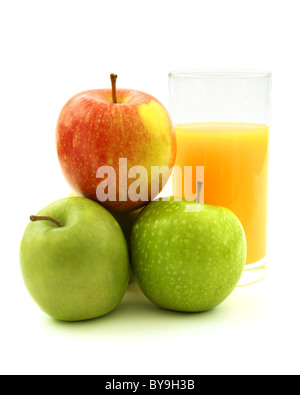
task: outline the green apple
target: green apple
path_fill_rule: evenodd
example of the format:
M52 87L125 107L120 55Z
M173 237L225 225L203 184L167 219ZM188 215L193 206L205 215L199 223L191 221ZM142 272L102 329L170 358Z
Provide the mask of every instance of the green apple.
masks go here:
M120 226L111 214L99 204L88 199L76 197L71 197L57 201L42 210L36 216L32 216L22 240L20 251L20 263L25 284L32 297L40 308L47 314L55 319L67 321L77 321L90 319L102 316L110 312L119 304L125 293L128 284L129 274L129 256L126 241Z
M119 224L122 230L125 237L127 244L129 250L130 248L130 243L131 233L133 225L141 211L143 210L143 207L136 210L127 212L120 212L110 211L111 215L112 214ZM134 276L132 271L130 267L130 277L129 282L133 282L134 280ZM73 192L71 192L69 196L72 197L79 197Z
M112 214L119 224L123 232L129 248L130 248L130 241L132 228L138 216L143 209L144 208L141 208L136 210L128 212L117 212L111 211L111 215Z
M193 202L170 200L172 201L155 201L149 204L142 212L133 226L131 242L131 261L136 280L144 294L155 304L165 309L190 312L197 312L209 310L220 304L230 295L237 285L243 272L246 260L246 244L245 233L239 220L229 209Z
M127 242L128 248L130 248L130 241L131 233L133 225L141 211L142 211L143 207L133 211L124 212L120 212L110 211L111 215L112 214L119 224L122 230L124 235ZM73 192L71 192L69 196L70 197L79 197Z
M111 213L117 221L119 224L122 230L128 245L129 252L130 254L130 244L131 234L132 228L138 216L143 209L144 208L141 208L136 210L128 212L117 212L111 211ZM134 280L134 275L132 269L130 271L130 277L129 281L131 284Z

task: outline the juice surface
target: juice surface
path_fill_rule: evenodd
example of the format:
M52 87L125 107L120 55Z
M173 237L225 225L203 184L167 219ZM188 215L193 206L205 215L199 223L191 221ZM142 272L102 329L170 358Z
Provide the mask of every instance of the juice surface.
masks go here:
M268 168L269 127L262 124L230 123L194 123L177 125L176 130L178 149L176 165L181 167L182 171L184 166L193 166L193 185L196 185L196 166L204 166L204 184L205 202L215 205L229 208L238 216L244 228L246 235L248 252L247 259L247 264L257 262L266 256L267 194ZM176 183L176 174L173 189L175 195L183 194L183 191L176 190L176 185L180 186L180 183Z

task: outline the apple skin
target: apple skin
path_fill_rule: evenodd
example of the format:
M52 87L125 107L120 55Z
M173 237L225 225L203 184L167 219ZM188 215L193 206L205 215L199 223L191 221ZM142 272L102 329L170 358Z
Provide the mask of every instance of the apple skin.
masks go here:
M52 221L43 221L31 222L26 229L21 243L20 254L20 261L23 278L26 286L33 299L44 312L57 320L70 321L78 321L90 319L102 316L112 311L119 303L123 297L128 284L129 276L129 259L126 241L118 223L108 211L98 204L85 198L71 197L56 202L40 211L39 216L49 216L60 221L63 227L59 228Z
M111 212L111 213L117 221L119 224L122 230L126 240L128 247L129 253L130 255L130 243L132 228L138 216L144 208L141 208L134 211L128 212ZM130 271L130 277L129 281L131 284L134 280L134 275L132 269Z
M243 272L246 261L246 244L245 233L239 220L230 210L206 204L200 205L194 202L180 202L172 200L170 202L154 201L145 208L139 216L133 227L131 241L131 261L136 281L147 298L160 307L170 310L189 312L198 312L210 310L220 304L230 295L237 285Z
M125 237L127 244L129 252L129 257L130 255L130 245L131 233L133 225L139 215L143 209L143 207L136 210L128 212L116 212L112 211L110 212L117 221L121 228ZM130 268L130 277L129 281L130 283L134 281L134 276L131 267ZM77 195L73 192L71 192L69 196L72 197L76 197Z
M143 206L142 208L129 212L111 212L111 215L112 214L119 224L122 230L124 235L127 242L128 247L130 250L130 243L132 228L139 215L143 209Z
M56 141L58 157L64 176L76 194L97 201L96 189L102 180L96 178L97 169L102 166L112 166L115 170L117 178L117 201L109 201L100 203L110 211L124 212L136 210L148 203L140 200L136 202L130 200L128 196L128 188L135 179L128 179L128 186L121 184L119 187L119 158L127 158L128 169L134 166L144 166L148 172L148 197L151 202L151 166L167 166L171 169L174 164L177 152L175 131L171 118L164 106L154 97L143 92L125 89L117 89L117 103L113 103L111 89L100 89L85 91L76 95L65 104L59 116L56 129ZM119 194L121 190L127 197L127 201L119 201ZM165 184L161 184L160 191L161 191Z

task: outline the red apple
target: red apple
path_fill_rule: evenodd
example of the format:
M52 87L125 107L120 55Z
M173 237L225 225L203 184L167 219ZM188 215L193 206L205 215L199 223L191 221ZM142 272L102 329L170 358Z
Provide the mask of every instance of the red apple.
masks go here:
M116 187L116 198L100 202L103 206L110 210L121 212L134 210L144 205L151 200L151 170L153 166L166 166L171 169L174 165L176 154L176 141L174 127L168 112L158 100L150 95L139 91L115 88L116 75L111 75L112 89L89 90L78 94L69 100L62 109L58 120L56 132L57 152L61 167L65 177L76 194L98 201L97 192L99 185L105 178L100 179L98 169L104 166L110 166L115 170L116 178L106 187ZM137 182L138 176L134 179L132 175L127 179L120 182L120 159L127 159L127 166L128 170L135 166L143 166L147 171L147 177L140 176L141 186L147 189L147 197L136 201L131 200L129 190L132 183ZM159 193L167 181L160 181Z

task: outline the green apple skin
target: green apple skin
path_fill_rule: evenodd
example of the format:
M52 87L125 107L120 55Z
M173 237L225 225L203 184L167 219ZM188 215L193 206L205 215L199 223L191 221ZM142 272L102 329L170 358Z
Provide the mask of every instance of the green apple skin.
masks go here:
M111 213L117 221L119 224L122 230L126 240L128 247L129 253L130 255L130 244L132 228L138 216L143 209L143 207L141 208L133 211L127 212L117 212L111 211ZM129 283L135 282L134 281L134 275L131 267L130 269L130 274Z
M138 216L141 212L144 209L142 208L136 210L128 212L118 212L110 211L111 215L112 214L119 224L123 232L128 245L128 248L130 248L130 244L131 234L132 228Z
M91 319L102 316L110 312L119 304L125 293L129 278L129 256L126 241L120 226L110 213L97 203L85 198L71 197L57 201L39 212L38 216L47 216L57 219L63 226L59 227L50 221L38 221L29 223L22 240L20 251L20 261L23 278L26 286L33 299L44 312L55 319L66 321L78 321Z
M126 240L129 249L130 247L130 243L131 233L133 225L141 211L142 211L144 207L143 207L136 210L127 212L120 212L110 211L110 212L117 221L119 224L122 230ZM80 197L77 195L73 192L71 192L69 196L70 197Z
M164 309L187 312L198 312L210 310L220 304L230 295L237 285L243 272L246 261L246 243L245 234L241 224L236 216L228 209L205 204L198 204L194 202L178 201L154 201L147 206L140 215L135 223L132 231L131 246L131 261L135 277L139 286L147 298L155 304Z
M122 230L126 240L129 251L130 249L130 245L131 233L133 225L141 211L143 210L143 207L136 210L127 212L120 212L110 211L110 212L117 221L119 224ZM130 277L129 281L131 284L134 280L134 276L131 267L130 270ZM73 192L71 192L70 197L77 197L77 195Z

